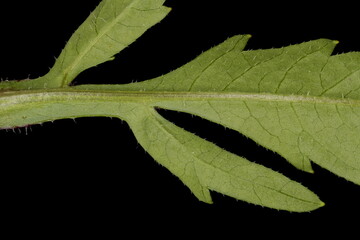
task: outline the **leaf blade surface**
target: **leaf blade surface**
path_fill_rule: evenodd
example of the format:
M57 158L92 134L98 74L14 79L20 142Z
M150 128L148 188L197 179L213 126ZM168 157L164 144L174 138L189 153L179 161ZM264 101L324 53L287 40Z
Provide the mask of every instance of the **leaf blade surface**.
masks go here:
M87 69L109 60L134 41L149 28L167 15L168 9L162 5L164 0L104 0L74 34L48 74L38 79L25 81L0 83L0 128L10 128L60 119L88 116L106 116L117 117L128 122L139 142L150 155L182 180L201 201L211 203L211 190L252 203L277 209L300 212L313 210L324 205L317 196L306 188L281 174L228 152L209 142L176 126L158 114L155 109L161 108L191 113L235 130L251 138L259 144L282 155L294 166L305 171L312 172L311 162L315 162L326 169L355 183L360 185L360 53L350 53L331 56L337 42L325 39L316 40L282 48L244 51L249 35L236 36L202 54L191 62L165 75L144 82L122 85L89 85L72 87L68 86L78 74Z
M163 76L143 82L114 86L98 86L94 88L131 91L160 92L172 94L183 93L183 98L156 102L153 106L194 114L233 129L251 138L259 144L280 154L296 167L307 172L312 172L311 161L355 183L360 184L360 156L359 152L360 140L360 53L349 53L330 56L337 42L325 39L321 39L277 49L243 51L249 36L235 36L201 55L189 63ZM82 87L91 90L91 85Z
M46 75L38 78L29 80L4 82L0 84L0 89L14 89L12 90L54 88L67 87L80 73L90 68L114 59L114 55L120 52L132 43L146 31L154 25L161 21L169 12L170 8L163 6L164 0L103 0L83 23L79 27L70 38L60 55L56 60L54 65Z
M84 23L79 28L72 36L56 63L53 71L55 71L57 76L63 76L62 82L62 86L68 85L80 72L97 65L106 61L112 60L113 56L125 48L133 42L148 29L166 16L169 10L163 6L164 1L158 0L108 0L100 2L100 4Z
M301 185L287 178L281 174L228 152L207 141L196 136L174 125L159 115L151 108L146 109L139 108L140 113L136 114L136 118L128 121L129 124L139 142L150 155L161 164L166 167L183 181L201 201L212 203L209 190L213 190L244 201L263 206L279 209L298 212L305 211L311 211L324 205L316 195Z

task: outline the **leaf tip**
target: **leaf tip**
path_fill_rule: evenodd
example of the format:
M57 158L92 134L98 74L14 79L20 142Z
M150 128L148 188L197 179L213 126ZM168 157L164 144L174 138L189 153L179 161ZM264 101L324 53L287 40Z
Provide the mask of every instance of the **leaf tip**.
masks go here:
M305 171L311 174L314 174L316 172L312 169L308 169Z
M172 8L167 6L164 6L165 9L169 14L172 10Z
M318 197L318 199L315 203L314 201L315 204L310 211L316 210L325 206L326 205L325 202L321 201Z
M339 41L337 40L333 40L334 45L340 44L339 43Z

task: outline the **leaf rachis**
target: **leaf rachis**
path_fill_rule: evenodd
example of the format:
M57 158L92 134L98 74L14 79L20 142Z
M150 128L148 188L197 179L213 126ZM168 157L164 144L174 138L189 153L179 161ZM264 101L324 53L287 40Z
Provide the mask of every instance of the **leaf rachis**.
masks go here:
M119 118L127 122L139 143L153 158L184 182L200 201L212 203L211 190L251 203L271 208L297 212L311 211L325 205L317 195L299 183L277 172L229 152L208 141L177 126L157 113L156 109L174 110L198 116L239 132L263 146L279 154L295 167L303 171L312 172L311 161L360 186L360 53L356 52L335 55L331 55L337 41L320 39L286 47L260 50L244 50L250 35L241 35L232 37L215 47L203 53L192 61L177 69L160 77L130 84L96 85L71 85L79 73L110 60L168 14L170 9L164 6L164 0L103 0L72 36L48 73L43 77L21 81L4 81L0 83L0 129L13 129L23 125L27 134L27 126L59 119L100 116Z

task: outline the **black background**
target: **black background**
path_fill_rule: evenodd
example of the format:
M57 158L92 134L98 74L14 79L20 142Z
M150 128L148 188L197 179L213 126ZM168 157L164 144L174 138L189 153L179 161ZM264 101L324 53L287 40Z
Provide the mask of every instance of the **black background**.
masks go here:
M260 234L249 230L249 226L263 226L271 224L277 226L265 234L285 232L281 223L288 222L297 233L308 233L312 229L334 232L342 228L332 227L341 223L357 225L360 212L360 187L334 175L314 164L315 174L307 174L295 169L279 156L259 146L237 133L196 117L185 114L168 111L159 111L162 115L184 128L201 136L232 152L281 172L311 189L326 203L325 207L310 213L292 213L264 208L236 200L217 193L212 193L214 204L210 205L199 202L181 182L153 160L137 143L127 124L118 119L102 118L84 118L73 120L63 120L11 131L0 131L1 155L0 159L2 214L10 225L21 223L25 226L31 223L59 232L59 227L64 230L77 228L81 225L95 226L104 225L110 230L120 228L124 231L127 226L145 226L152 222L159 226L153 230L171 226L172 234L182 232L189 228L201 228L205 232L215 231L219 223L233 224L226 232ZM208 49L237 34L252 34L247 49L280 47L320 38L328 38L341 41L334 54L352 51L360 51L360 37L358 31L357 5L352 1L325 3L312 1L263 3L258 1L202 1L168 0L165 5L172 7L171 13L159 24L152 28L133 44L118 55L115 60L84 72L76 79L75 84L98 83L125 83L144 80L164 74L181 66ZM0 56L1 60L0 75L2 79L14 79L35 78L47 72L71 35L100 1L96 0L79 1L64 0L60 1L9 1L0 3ZM351 233L355 229L348 225L345 232ZM327 223L327 228L321 228L319 223Z

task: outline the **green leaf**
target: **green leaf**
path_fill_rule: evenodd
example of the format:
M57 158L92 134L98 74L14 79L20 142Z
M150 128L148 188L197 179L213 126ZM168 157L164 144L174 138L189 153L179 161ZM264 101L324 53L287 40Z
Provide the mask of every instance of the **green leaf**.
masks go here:
M174 125L162 117L152 108L136 108L137 117L129 121L130 126L139 142L157 161L168 168L172 173L176 175L185 183L200 200L208 203L212 202L209 190L212 190L252 203L273 208L291 211L309 211L317 208L323 205L317 196L301 185L293 181L278 173L233 154L226 151L209 142L194 135Z
M191 113L238 131L254 140L258 143L280 154L296 167L305 171L312 172L310 160L331 171L360 185L360 53L351 53L329 56L337 42L323 39L278 49L243 51L249 36L236 36L203 54L188 64L168 74L152 80L121 86L104 86L100 89L112 89L132 91L176 92L189 93L188 97L177 101L171 100L156 103L156 107ZM81 89L92 89L92 86L80 86ZM200 99L193 100L193 96Z
M259 144L281 155L297 168L312 173L311 161L359 185L360 182L360 52L330 56L337 42L323 39L277 49L243 51L250 36L236 36L202 54L191 62L176 70L157 78L142 82L123 85L85 85L68 87L69 83L82 71L108 60L166 15L168 10L162 5L164 1L120 1L104 0L73 36L48 75L34 80L0 83L0 128L11 128L66 118L101 116L117 117L126 121L145 150L157 161L185 183L199 200L211 203L210 191L216 191L244 201L272 208L299 212L312 210L324 205L317 196L305 187L274 171L235 155L173 124L158 114L155 109L160 108L191 113L235 130L254 140Z
M72 36L56 62L50 74L51 77L56 76L57 81L53 83L54 87L64 87L71 83L78 74L83 71L106 61L112 60L113 56L125 48L133 42L149 28L164 18L168 14L169 9L162 6L165 0L106 0L101 3L89 17Z
M131 44L147 30L154 25L162 20L168 13L170 9L163 6L164 0L103 0L71 37L52 68L48 74L32 82L26 81L22 81L21 85L8 86L26 89L67 87L74 79L77 75L87 69L113 59L115 55Z
M0 104L2 111L0 111L0 126L8 128L7 123L22 125L33 124L58 119L91 116L108 116L117 117L128 122L139 142L150 155L182 180L191 190L198 199L208 203L212 202L209 190L213 190L251 203L278 209L299 212L312 210L324 205L316 195L301 185L276 172L226 151L213 144L190 133L174 125L159 115L154 109L152 105L164 98L173 99L173 95L122 92L80 91L65 89L67 90L51 90L44 94L40 91L28 91L13 93L5 93L0 96Z

